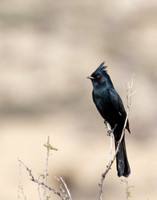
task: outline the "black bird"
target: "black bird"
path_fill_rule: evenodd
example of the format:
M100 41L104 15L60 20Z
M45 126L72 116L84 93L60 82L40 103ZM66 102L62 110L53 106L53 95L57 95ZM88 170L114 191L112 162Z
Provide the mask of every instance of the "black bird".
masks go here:
M104 66L104 62L88 77L92 82L93 86L93 90L92 94L93 100L100 114L104 119L104 123L106 124L106 121L110 125L114 135L115 143L115 149L117 148L118 142L120 139L125 121L127 115L121 99L119 95L114 88L113 84L106 70L107 66ZM120 145L119 150L116 157L117 174L120 178L120 176L128 177L131 171L127 157L125 142L125 135L124 135ZM126 128L130 134L129 124L129 121L127 121Z

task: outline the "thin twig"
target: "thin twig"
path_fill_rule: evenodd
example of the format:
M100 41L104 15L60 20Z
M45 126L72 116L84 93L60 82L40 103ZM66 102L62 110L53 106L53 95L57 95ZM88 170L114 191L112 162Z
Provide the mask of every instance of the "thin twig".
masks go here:
M21 187L21 192L23 196L24 200L28 200L27 199L24 193L23 186L22 184Z
M31 179L30 180L41 186L42 186L46 188L50 191L51 191L58 196L63 200L64 200L64 198L61 193L56 190L53 188L52 188L44 183L45 182L40 182L36 179L34 177L31 170L20 160L18 158L18 160L25 168L28 172Z
M111 133L110 136L110 148L109 159L109 163L111 163L112 156L113 146L113 133Z
M21 186L21 163L19 163L19 176L18 180L19 178L18 183L18 193L17 200L20 200L20 196Z
M131 83L128 83L127 88L127 113L125 121L122 132L120 139L118 142L118 144L114 155L112 159L110 160L109 158L109 161L106 167L106 170L102 173L101 178L99 185L99 193L98 200L102 200L103 188L103 183L105 178L107 174L111 168L111 167L115 160L117 154L119 150L119 146L120 146L122 140L125 133L125 129L127 124L127 119L128 121L131 105L131 101L133 93L132 94L133 82L133 77L132 75L132 79Z
M59 178L55 177L56 180L60 182L61 182L60 187L60 189L64 195L65 195L64 200L72 200L72 197L69 189L67 185L62 177Z
M20 193L21 193L24 199L25 200L27 199L24 193L23 186L21 180L21 173L22 175L21 170L21 163L19 163L19 178L18 191L18 195L17 200L20 200Z
M40 185L39 184L40 180L39 182L40 178L40 175L39 175L37 180L38 180L37 186L38 184L38 190L39 200L43 200L41 198L40 189Z
M47 185L47 181L48 171L48 166L49 156L50 150L47 146L47 153L46 159L45 172L44 180L44 184ZM44 187L43 192L43 200L46 200L46 187ZM49 135L47 141L47 145L48 147L50 145L49 140Z
M68 200L72 200L72 197L70 191L67 186L67 185L62 177L60 177L60 179L63 184L66 191L66 192L68 199Z

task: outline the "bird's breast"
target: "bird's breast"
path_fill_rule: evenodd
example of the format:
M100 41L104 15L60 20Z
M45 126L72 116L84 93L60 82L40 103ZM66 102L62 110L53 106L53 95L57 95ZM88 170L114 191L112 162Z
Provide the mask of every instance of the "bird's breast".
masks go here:
M110 110L112 110L112 105L110 100L108 91L107 90L103 90L95 91L93 89L93 100L97 108L101 115L103 115L104 118L106 114L107 115Z

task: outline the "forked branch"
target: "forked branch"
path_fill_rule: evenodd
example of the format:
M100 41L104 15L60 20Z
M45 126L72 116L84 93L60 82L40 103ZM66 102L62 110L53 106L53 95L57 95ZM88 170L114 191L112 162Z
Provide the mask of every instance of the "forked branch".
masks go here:
M34 182L38 185L38 189L39 199L42 200L40 199L44 200L47 199L46 196L46 189L47 189L55 194L60 197L61 200L72 200L72 198L70 192L70 191L67 186L63 178L61 176L59 179L61 183L60 187L60 191L57 190L47 185L48 171L48 163L50 154L50 150L57 150L56 148L50 145L49 141L50 139L48 135L47 143L43 145L47 148L46 164L45 167L45 174L38 177L38 179L35 178L33 174L31 169L29 169L19 158L18 160L20 164L21 165L28 171L30 178L30 180ZM43 199L42 198L40 194L40 186L44 187L43 188ZM40 181L40 177L42 176L43 177L43 181Z

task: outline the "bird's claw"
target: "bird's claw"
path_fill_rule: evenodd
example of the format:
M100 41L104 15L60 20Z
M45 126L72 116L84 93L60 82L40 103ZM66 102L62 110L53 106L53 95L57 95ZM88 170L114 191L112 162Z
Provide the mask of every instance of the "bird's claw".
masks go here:
M113 129L109 129L107 132L107 136L111 136L112 132L113 134L117 126L117 123Z
M107 136L111 136L111 135L113 132L113 130L111 129L107 131Z

